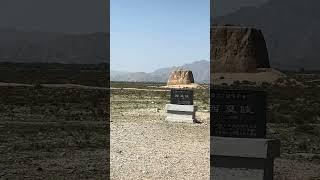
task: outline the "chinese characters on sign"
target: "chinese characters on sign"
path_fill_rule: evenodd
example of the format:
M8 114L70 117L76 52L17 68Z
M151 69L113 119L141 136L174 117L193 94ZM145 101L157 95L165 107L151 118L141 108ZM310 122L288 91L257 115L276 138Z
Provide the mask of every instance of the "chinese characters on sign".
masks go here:
M170 102L171 104L186 105L193 105L193 91L191 90L182 90L172 89L171 92L171 97Z
M211 109L210 113L211 119L211 136L235 137L252 138L265 138L266 132L266 96L265 92L261 91L227 90L223 90L211 89Z

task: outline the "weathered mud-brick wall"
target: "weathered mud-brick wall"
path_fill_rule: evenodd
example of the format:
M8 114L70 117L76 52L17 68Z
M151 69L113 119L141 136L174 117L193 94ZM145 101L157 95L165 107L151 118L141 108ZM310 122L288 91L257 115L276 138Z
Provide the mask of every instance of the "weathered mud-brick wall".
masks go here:
M211 73L227 72L236 73L256 72L257 68L270 68L269 62L269 58L266 43L263 36L262 31L252 28L232 26L212 26L210 34L211 46L211 58Z
M184 85L194 83L194 79L192 71L189 70L179 69L177 70L176 70L171 73L169 78L167 82L167 85Z

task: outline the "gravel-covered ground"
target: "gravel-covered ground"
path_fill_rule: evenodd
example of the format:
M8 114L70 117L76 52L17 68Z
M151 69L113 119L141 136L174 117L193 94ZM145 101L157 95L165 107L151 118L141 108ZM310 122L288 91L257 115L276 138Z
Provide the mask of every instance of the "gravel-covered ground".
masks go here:
M194 124L174 123L166 122L164 108L166 99L157 98L157 93L151 93L142 99L137 95L132 94L131 98L127 98L127 94L122 96L120 91L112 91L111 108L111 179L200 179L208 179L209 175L209 112L205 112L200 109L196 116L201 123Z
M113 89L111 93L111 158L111 179L179 179L189 179L194 180L209 179L210 173L209 156L209 141L210 137L209 128L210 117L208 109L208 102L203 101L208 97L195 95L195 104L200 107L196 115L198 120L202 123L192 124L166 122L164 108L169 99L169 93L165 91L139 90L122 88L124 89ZM311 155L307 157L305 155L295 156L294 153L290 155L281 154L282 157L275 160L274 180L320 180L320 161L317 155Z

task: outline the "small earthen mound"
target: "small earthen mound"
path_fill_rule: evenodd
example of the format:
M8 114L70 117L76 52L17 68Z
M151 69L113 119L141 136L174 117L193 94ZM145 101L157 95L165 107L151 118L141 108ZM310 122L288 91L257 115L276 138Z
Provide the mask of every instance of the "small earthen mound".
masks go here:
M194 83L194 79L192 71L188 70L181 69L177 69L171 73L167 82L167 86L176 85L186 85Z

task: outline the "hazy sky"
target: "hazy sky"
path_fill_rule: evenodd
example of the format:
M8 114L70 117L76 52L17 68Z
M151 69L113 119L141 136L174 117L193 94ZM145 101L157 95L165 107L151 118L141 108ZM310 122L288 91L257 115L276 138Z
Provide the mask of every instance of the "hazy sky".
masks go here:
M159 68L188 63L199 60L209 60L209 36L210 14L210 0L111 0L111 43L111 69L115 70L137 72L150 72Z
M109 0L0 0L0 27L11 27L27 29L35 29L43 31L64 32L98 32L105 32L108 22L107 14L109 9L107 6Z

